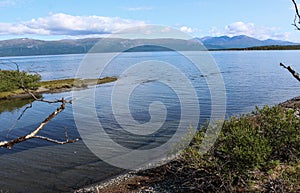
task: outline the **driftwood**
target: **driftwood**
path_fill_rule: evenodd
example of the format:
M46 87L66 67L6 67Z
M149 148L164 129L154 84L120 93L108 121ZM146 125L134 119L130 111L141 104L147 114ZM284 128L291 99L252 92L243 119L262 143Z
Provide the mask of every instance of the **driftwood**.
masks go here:
M65 131L65 136L66 140L64 141L60 141L46 137L37 135L49 122L66 108L66 104L72 104L72 100L65 100L64 98L57 100L49 101L51 100L45 100L36 96L28 89L24 86L24 82L21 76L20 77L21 89L22 89L28 94L36 101L48 103L59 103L61 104L59 108L58 108L45 119L44 121L40 123L40 125L31 132L26 135L18 137L14 139L7 141L0 141L0 148L6 148L10 149L15 145L22 142L35 138L35 139L39 139L54 143L63 145L64 144L77 142L80 139L76 139L70 140L68 136L67 131ZM32 103L27 107L26 107L17 120L21 119L24 114L28 109L32 108ZM20 72L19 67L17 63L11 62L16 65L17 71Z
M293 76L295 78L299 81L300 81L300 78L299 73L298 73L290 66L286 66L282 63L280 63L280 67L281 66L288 70Z

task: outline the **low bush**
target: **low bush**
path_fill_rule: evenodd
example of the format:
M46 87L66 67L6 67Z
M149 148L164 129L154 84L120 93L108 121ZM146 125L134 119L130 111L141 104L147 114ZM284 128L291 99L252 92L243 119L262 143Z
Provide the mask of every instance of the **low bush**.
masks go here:
M15 90L22 88L22 86L23 86L28 89L34 90L38 88L38 83L41 79L41 76L37 74L29 74L25 72L24 71L20 72L16 70L0 70L0 92L14 91Z
M300 119L295 116L293 110L283 108L278 106L270 107L266 106L261 109L257 109L251 114L234 117L224 122L223 128L216 142L209 152L203 155L198 151L205 132L205 128L198 132L192 145L181 156L185 166L196 171L206 171L207 175L212 185L216 185L213 190L234 192L245 191L256 189L267 191L270 179L279 182L278 188L284 190L295 191L300 190L300 176L299 172L300 150ZM286 168L277 178L270 178L279 166Z
M300 119L294 115L294 111L277 106L271 107L266 106L261 109L256 109L253 113L237 117L233 117L224 122L222 131L213 147L203 155L199 150L206 131L205 127L201 128L196 134L189 147L183 151L177 159L168 164L153 170L157 178L165 179L158 183L168 190L176 192L299 192L300 188ZM163 173L163 177L159 176Z

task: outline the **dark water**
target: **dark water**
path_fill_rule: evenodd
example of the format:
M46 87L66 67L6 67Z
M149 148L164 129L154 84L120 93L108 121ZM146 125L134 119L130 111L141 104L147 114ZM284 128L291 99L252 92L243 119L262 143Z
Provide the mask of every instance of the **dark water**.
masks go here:
M226 116L248 112L254 109L255 105L261 106L266 104L273 105L293 97L300 95L300 85L288 72L279 66L280 61L300 71L299 51L223 51L211 53L220 70L207 74L202 74L185 61L182 57L170 52L140 53L127 53L123 54L107 68L102 76L117 76L132 64L147 60L160 60L176 64L191 81L199 97L200 115L201 124L210 117L211 109L210 91L205 81L208 76L213 78L217 73L222 75L225 83L227 100L226 105ZM102 161L91 152L81 140L77 143L60 146L38 140L32 140L16 145L12 150L0 149L0 190L14 192L69 192L79 187L109 178L125 170L111 166ZM166 107L168 113L166 129L159 132L156 137L161 138L160 142L152 143L153 146L159 145L167 140L169 135L173 135L172 127L178 123L179 116L181 109L179 105L180 101L172 89L165 86L155 80L143 80L130 97L130 111L134 119L140 123L147 123L151 118L148 108L153 101L161 101ZM57 105L34 102L33 107L26 112L20 121L16 121L29 101L0 101L0 140L7 140L29 132L59 106ZM0 59L8 64L10 60L19 64L22 70L38 72L44 80L74 77L84 55L62 55L60 56L37 56L2 58ZM112 112L110 94L115 83L111 83L98 86L95 90L96 100L94 104L100 121L114 140L127 147L151 149L143 144L153 142L153 137L141 138L137 135L129 135L120 130ZM74 119L72 106L68 105L64 111L46 126L40 134L41 135L63 140L66 128L70 138L80 138ZM55 94L46 94L42 96L47 99L58 99L62 97L72 98L72 92ZM12 69L13 65L5 65L0 67ZM173 75L166 73L165 78ZM193 104L188 104L189 108L193 108ZM188 99L189 93L184 96ZM124 87L129 87L125 83Z

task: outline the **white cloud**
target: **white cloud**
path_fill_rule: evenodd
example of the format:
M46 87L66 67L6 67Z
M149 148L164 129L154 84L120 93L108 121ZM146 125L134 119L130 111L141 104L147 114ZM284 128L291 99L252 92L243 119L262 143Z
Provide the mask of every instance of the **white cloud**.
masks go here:
M16 23L0 23L0 35L59 35L74 36L95 35L108 34L123 30L127 28L145 25L145 22L141 21L124 19L116 17L89 16L75 16L62 13L56 13L58 14L53 14L47 17L43 17L22 22Z
M213 36L218 36L225 35L230 36L245 35L259 39L263 40L268 39L273 39L288 40L289 34L290 33L285 32L281 32L280 29L273 27L262 26L258 26L253 23L245 23L240 21L225 26L223 30L220 30L214 27L211 29L210 34Z
M187 33L193 33L195 30L193 28L185 26L181 26L183 27L180 27L180 31Z
M246 24L242 22L236 22L231 24L230 24L226 26L225 25L225 30L228 34L232 35L249 34L249 35L254 33L255 27L253 23L248 23Z
M125 10L130 11L146 11L153 10L153 8L151 7L128 7L124 8Z

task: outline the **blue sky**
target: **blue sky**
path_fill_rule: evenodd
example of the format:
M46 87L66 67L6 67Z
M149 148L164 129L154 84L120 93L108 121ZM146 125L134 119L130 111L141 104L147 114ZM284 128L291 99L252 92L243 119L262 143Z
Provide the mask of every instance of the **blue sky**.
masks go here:
M179 1L173 0L112 0L108 1L94 0L0 0L0 40L14 38L18 38L59 39L71 38L94 37L112 33L130 27L148 24L155 24L173 27L197 37L226 35L231 36L244 34L250 36L260 39L269 39L267 38L295 41L300 42L300 31L296 31L292 24L294 17L294 12L292 0L183 0Z

